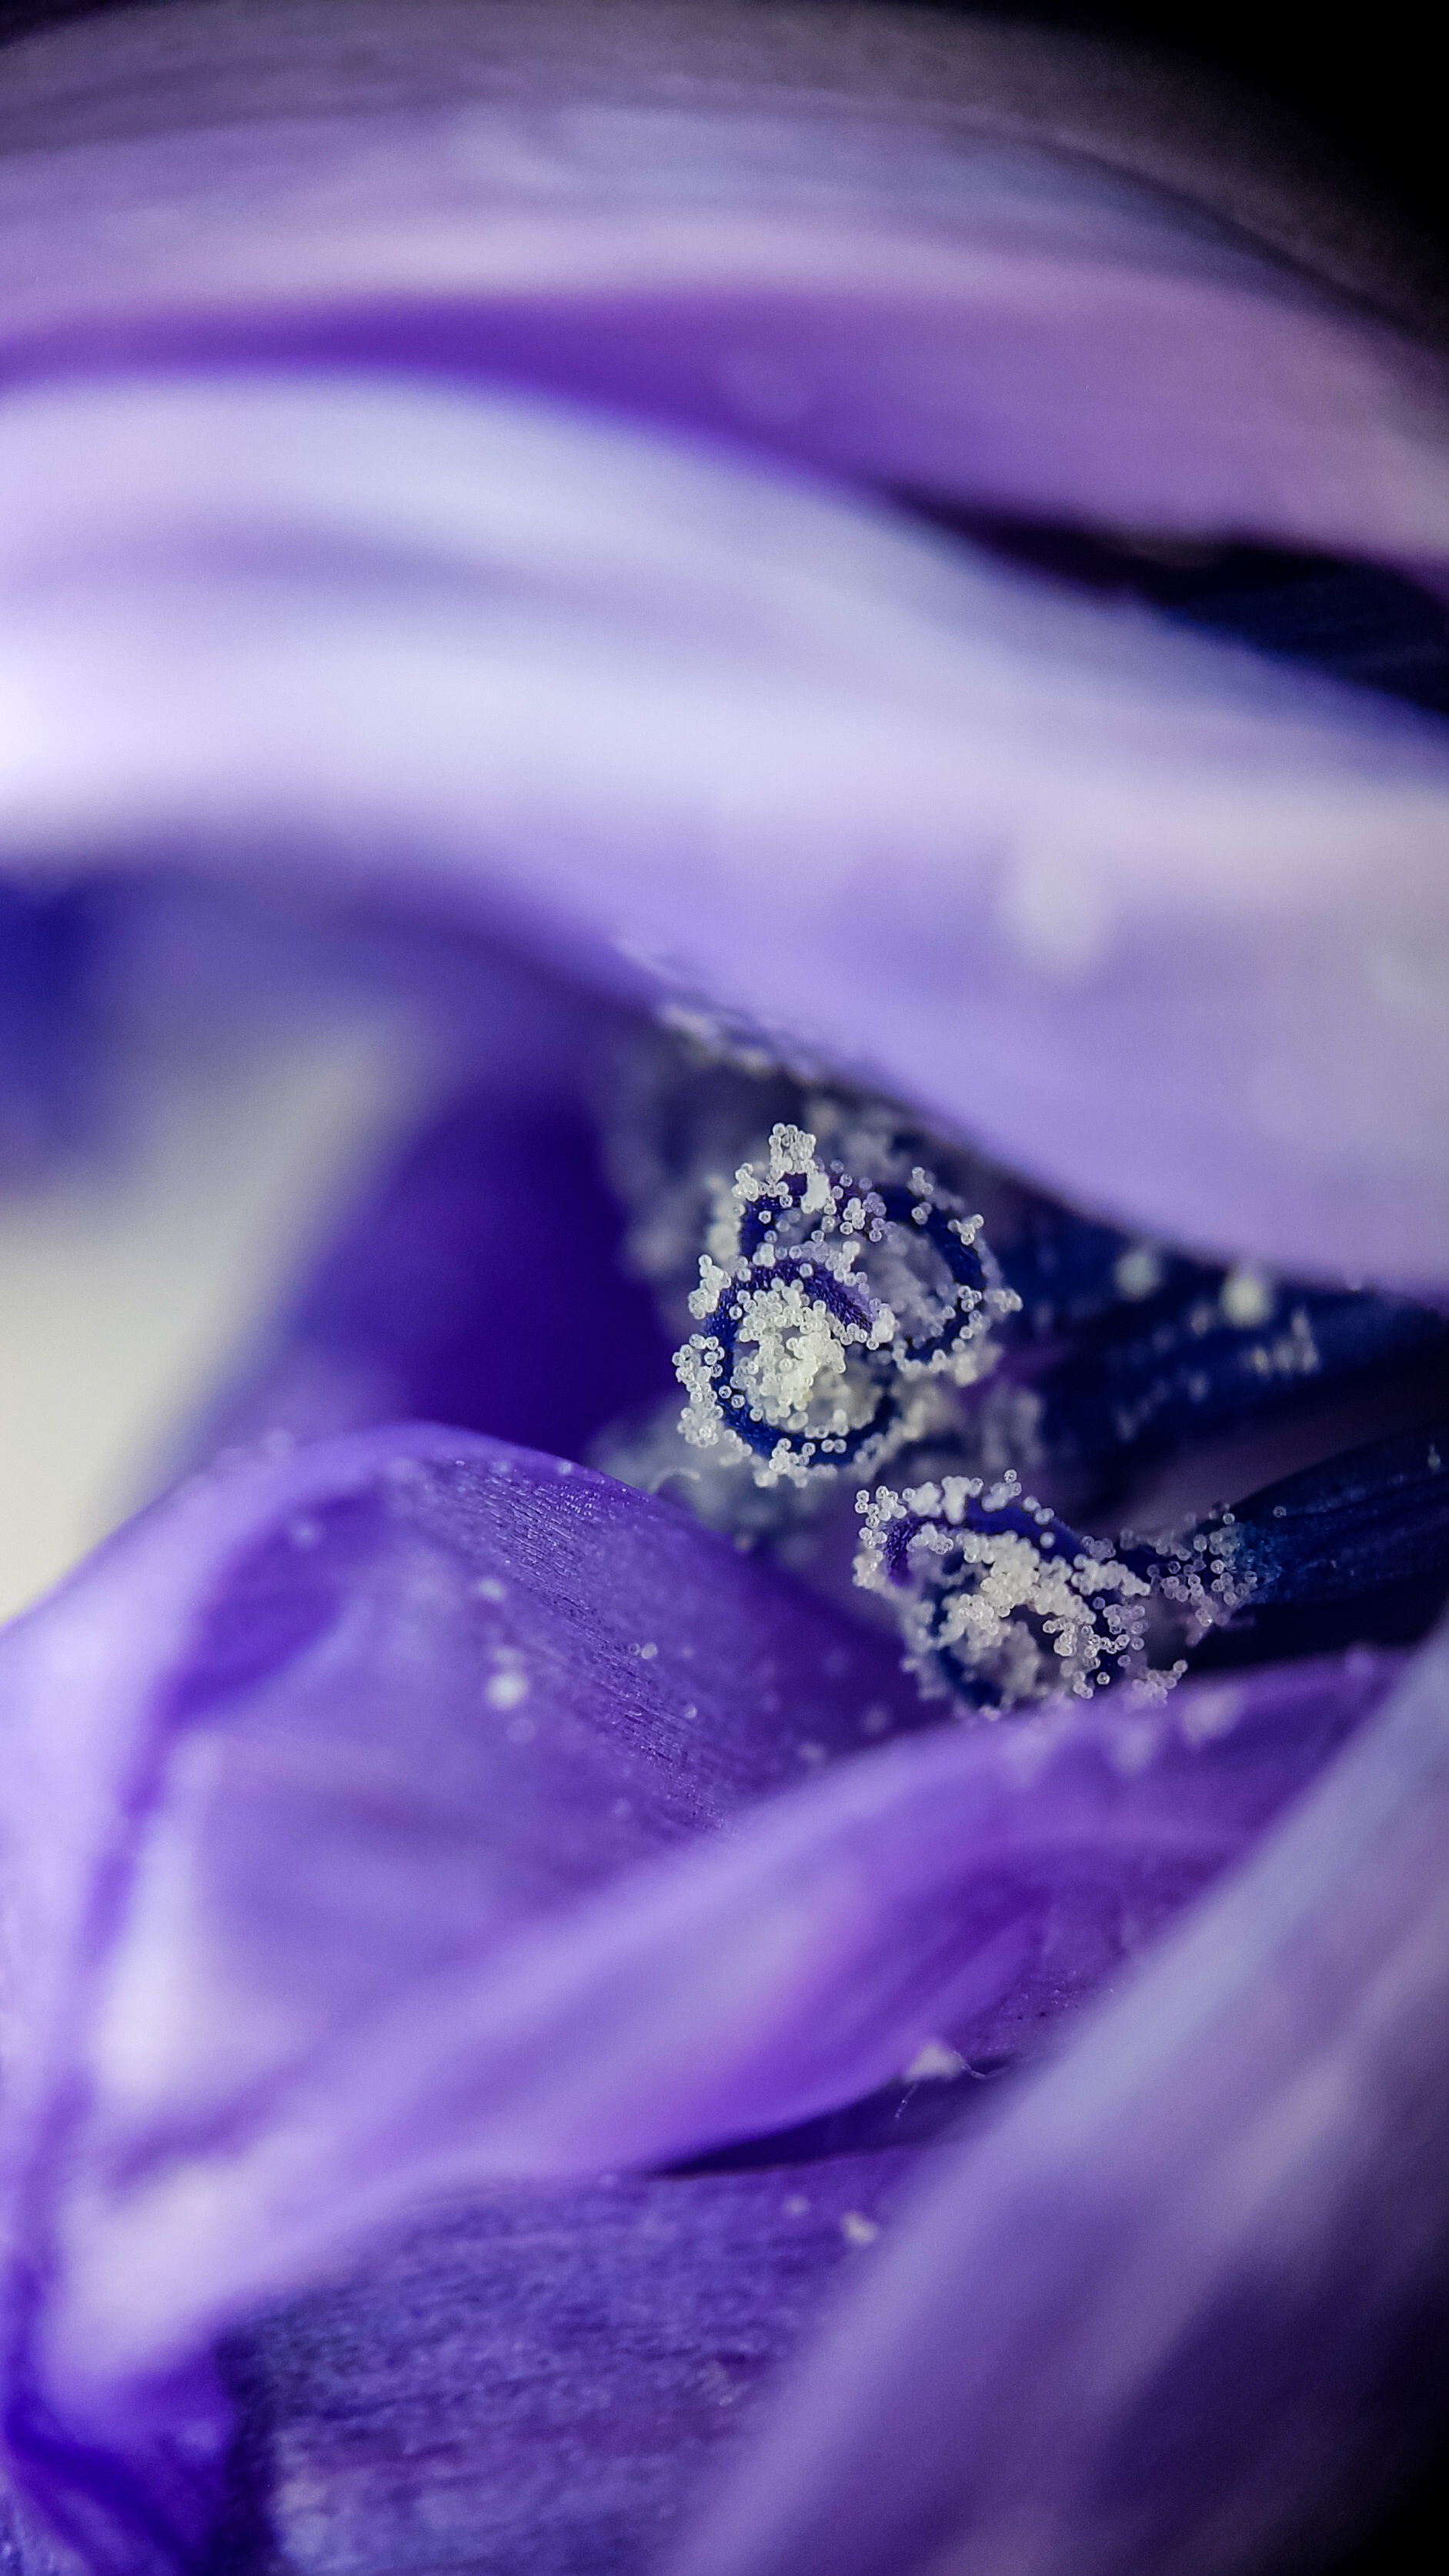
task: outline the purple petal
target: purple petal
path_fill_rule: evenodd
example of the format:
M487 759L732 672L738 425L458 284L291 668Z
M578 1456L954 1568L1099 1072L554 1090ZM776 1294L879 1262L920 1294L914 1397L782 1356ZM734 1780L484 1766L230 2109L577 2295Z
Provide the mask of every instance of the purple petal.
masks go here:
M241 2478L216 2556L233 2576L280 2559L299 2576L433 2576L438 2567L489 2565L519 2576L646 2566L677 2523L718 2445L738 2442L838 2273L874 2259L869 2240L914 2158L888 2153L766 2173L495 2189L463 2217L416 2237L339 2288L324 2289L233 2339L225 2371L242 2413Z
M98 1122L96 1103L105 1051L99 1036L93 990L96 948L101 944L103 908L91 887L31 890L0 883L0 1187L22 1186L87 1142Z
M1055 591L856 508L715 459L513 401L358 380L229 379L204 384L79 387L14 398L0 442L14 503L1 576L15 608L9 680L23 714L0 788L0 839L34 857L142 847L345 863L350 879L454 891L598 976L653 976L736 1006L976 1131L1006 1159L1175 1237L1408 1284L1449 1276L1448 1095L1434 961L1442 941L1449 750L1430 721Z
M997 30L771 17L717 5L653 10L350 8L344 26L302 6L205 17L170 9L31 46L12 68L0 325L20 366L231 352L346 355L504 375L766 443L819 464L1044 516L1410 555L1449 550L1442 370L1311 283L1311 267L1372 289L1395 271L1327 191L1286 174L1280 137L1254 158L1232 144L1233 121L1142 73L1113 87L1090 52Z
M1442 1863L1449 1812L1448 1648L1442 1636L1301 1808L1120 1998L927 2189L861 2297L847 2305L708 2525L677 2562L681 2576L911 2576L928 2568L1012 2568L1015 2576L1173 2576L1315 2556L1401 2476L1444 2402L1449 2106L1442 2039L1449 1988L1449 1906Z
M911 1710L887 1650L676 1513L598 1478L455 1433L361 1434L204 1481L136 1524L5 1641L18 1843L13 1938L27 1968L11 2051L7 2173L44 2298L18 2286L15 2442L55 2512L34 2411L127 2463L149 2513L185 2523L175 2460L153 2458L156 2431L188 2413L203 2467L222 2425L196 2362L222 2324L327 2269L378 2226L504 2173L568 2174L665 2157L810 2115L898 2072L932 2036L963 2048L1026 2049L1249 1840L1380 1694L1389 1665L1372 1657L996 1730L948 1731L832 1771L829 1758ZM725 1838L692 1839L753 1796L825 1765L824 1777ZM681 1838L691 1849L660 1867L634 1865Z
M262 2295L277 2295L422 2198L465 2194L493 2174L575 2173L677 2157L724 2138L796 2123L898 2074L934 2036L966 2056L1039 2048L1050 2023L1089 1993L1229 1861L1383 1691L1386 1663L1370 1659L1188 1693L1171 1723L1129 1706L1096 1729L1078 1717L971 1736L949 1733L845 1769L723 1843L698 1848L669 1869L630 1875L594 1903L510 1942L488 1937L450 1963L441 1894L433 1950L396 2000L384 1990L359 2028L342 2008L260 2123L233 2124L178 2177L171 2163L203 2088L194 2050L138 2096L105 2105L85 2152L95 2170L67 2228L70 2275L46 2334L51 2374L85 2410L105 2402L101 2384L169 2365ZM254 1928L218 1923L215 1903L137 1926L124 1975L142 1993L163 1940L214 1956L228 1940L250 1980L268 1981ZM1232 1728L1207 1755L1178 1729ZM151 1875L174 1878L162 1846Z
M809 1765L859 1744L861 1710L879 1708L883 1725L914 1722L918 1707L888 1642L856 1628L676 1511L584 1471L459 1432L392 1428L232 1464L143 1515L2 1641L12 1744L5 1794L20 1831L10 1865L26 1981L10 2052L12 2106L47 2092L73 2034L61 2027L119 1931L92 1920L97 1872L123 1871L127 1948L162 1934L167 1914L199 1905L229 1937L171 1955L168 2020L142 2015L106 2074L139 2105L177 2085L181 2125L273 2078L325 2029L406 1989L422 1971L495 1942L500 1929L721 1818ZM207 2028L214 1978L284 1978L286 2004Z
M125 1531L49 1603L5 1631L7 1944L24 1971L8 1981L4 2139L12 2440L39 2492L75 2481L76 2415L51 2473L55 2391L36 2381L37 2303L67 2212L100 2179L200 2175L209 2152L274 2117L278 2092L322 2044L386 2022L388 2003L636 1859L706 1827L816 1759L858 1743L862 1708L916 1715L893 1654L672 1510L558 1462L447 1431L365 1433L202 1480ZM206 2513L222 2416L189 2353L160 2395L109 2381L100 2410L134 2459L99 2479L121 2493L85 2540L100 2564L148 2516L176 2535Z
M623 1220L598 1168L598 1132L577 1098L511 1095L492 1080L453 1097L413 1140L328 1252L253 1364L213 1407L191 1447L197 1457L280 1428L306 1439L375 1422L429 1419L578 1459L607 1424L632 1407L676 1390L669 1349L648 1294L624 1276L620 1259Z

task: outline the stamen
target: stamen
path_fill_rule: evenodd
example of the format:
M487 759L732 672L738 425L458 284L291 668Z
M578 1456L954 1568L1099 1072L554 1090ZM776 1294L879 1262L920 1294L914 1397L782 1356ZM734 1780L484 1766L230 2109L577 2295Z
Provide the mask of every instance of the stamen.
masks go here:
M1442 1416L1414 1430L1340 1455L1252 1494L1207 1527L1210 1539L1230 1544L1235 1584L1246 1616L1233 1621L1231 1634L1213 1640L1211 1661L1263 1660L1285 1651L1328 1651L1362 1642L1416 1643L1440 1613L1449 1583L1449 1420Z
M890 1609L923 1692L989 1716L1066 1691L1085 1697L1124 1677L1166 1690L1196 1652L1221 1661L1266 1620L1291 1619L1301 1583L1296 1491L1199 1519L1171 1540L1085 1537L1022 1486L1028 1475L1096 1523L1126 1489L1141 1463L1301 1404L1303 1391L1449 1351L1444 1319L1401 1300L1276 1280L1245 1264L1229 1270L1117 1231L1028 1190L957 1144L929 1137L901 1107L787 1068L768 1049L693 1027L636 1048L611 1153L616 1180L631 1209L630 1260L687 1330L674 1361L687 1401L612 1432L597 1461L630 1484L668 1491L741 1546L762 1546L838 1601L851 1587ZM1443 1504L1428 1492L1413 1510L1437 1527Z
M1150 1547L1114 1552L1105 1542L1079 1537L1008 1475L988 1488L976 1477L950 1476L899 1492L884 1484L856 1496L863 1522L855 1569L856 1584L891 1601L901 1625L908 1665L927 1697L952 1696L987 1716L1067 1690L1082 1698L1120 1675L1148 1671L1147 1616L1159 1563Z
M693 1446L751 1458L760 1487L874 1470L905 1446L947 1426L953 1417L948 1391L975 1384L996 1361L990 1328L1018 1307L981 1236L981 1225L920 1161L881 1128L870 1137L833 1103L821 1102L834 1116L836 1152L821 1154L817 1133L780 1120L771 1131L766 1159L742 1162L730 1187L719 1189L690 1311L701 1327L674 1356L688 1398L680 1428Z
M1415 1363L1442 1371L1449 1356L1449 1337L1443 1316L1400 1297L1280 1281L1241 1266L1224 1272L1174 1256L1164 1262L1155 1288L1138 1288L1147 1268L1133 1253L1117 1263L1117 1297L1090 1313L1083 1293L1066 1335L1055 1316L1042 1334L1039 1360L1023 1348L1017 1364L1038 1393L1040 1456L1058 1472L1110 1488L1136 1476L1152 1461L1256 1423L1286 1418L1340 1385ZM998 1241L1004 1275L1024 1291L1027 1323L1035 1323L1036 1283L1025 1280L1014 1241ZM1123 1272L1138 1295L1122 1296Z

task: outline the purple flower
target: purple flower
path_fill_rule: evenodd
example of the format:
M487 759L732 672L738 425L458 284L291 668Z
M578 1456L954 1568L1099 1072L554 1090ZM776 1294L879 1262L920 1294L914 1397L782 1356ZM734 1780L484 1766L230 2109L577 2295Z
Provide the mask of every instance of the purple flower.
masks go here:
M3 680L0 1143L19 1238L237 1060L263 1068L187 1183L225 1252L207 1295L245 1333L176 1418L32 1299L87 1398L151 1440L151 1501L4 1632L3 2563L30 2571L674 2571L676 2576L1215 2576L1320 2562L1414 2467L1445 2397L1447 1815L1440 1456L1449 1216L1443 1003L1449 388L1396 306L1393 257L1300 174L1240 164L1159 76L965 22L714 6L203 5L86 23L13 50L0 185ZM306 1036L363 1020L390 1067L349 1195L334 1135L286 1294L248 1251ZM205 1227L183 1217L145 1276L185 1350Z

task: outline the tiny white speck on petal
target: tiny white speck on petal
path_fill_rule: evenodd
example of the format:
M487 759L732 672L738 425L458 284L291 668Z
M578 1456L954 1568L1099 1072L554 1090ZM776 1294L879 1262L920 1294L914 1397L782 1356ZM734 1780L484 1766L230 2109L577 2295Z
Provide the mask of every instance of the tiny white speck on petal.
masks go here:
M511 1664L495 1672L489 1679L485 1687L485 1697L490 1705L501 1710L516 1708L528 1695L530 1685L527 1674ZM532 1733L531 1721L528 1729Z
M863 2248L874 2243L880 2233L879 2224L860 2211L848 2211L841 2216L840 2225L842 2234L850 2245Z
M1181 1731L1188 1743L1195 1746L1213 1741L1231 1731L1241 1716L1244 1703L1244 1692L1233 1684L1201 1687L1182 1706Z
M943 2042L933 2039L925 2042L905 2070L902 2080L911 2083L932 2080L949 2080L964 2072L965 2061L959 2053Z

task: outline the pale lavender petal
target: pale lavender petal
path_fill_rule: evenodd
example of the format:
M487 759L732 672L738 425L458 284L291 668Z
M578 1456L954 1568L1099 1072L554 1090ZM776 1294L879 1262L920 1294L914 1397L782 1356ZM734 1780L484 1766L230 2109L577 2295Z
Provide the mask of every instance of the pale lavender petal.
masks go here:
M9 163L0 200L0 332L24 370L152 355L340 353L512 377L710 427L830 466L1051 517L1415 555L1449 550L1443 370L1314 282L1312 268L1370 290L1396 278L1394 261L1343 205L1287 167L1281 137L1236 141L1237 121L1190 91L1034 33L716 5L706 8L349 6L345 18L284 2L240 11L147 10L124 23L36 42L9 65Z
M1449 1906L1443 1862L1449 1807L1449 1649L1442 1635L1316 1791L1125 1992L929 2189L860 2297L846 2306L716 2513L676 2563L681 2576L909 2576L948 2566L961 2576L1009 2565L1018 2576L1205 2576L1245 2566L1299 2563L1347 2532L1413 2460L1444 2404L1449 2221L1449 2114L1442 2035L1449 1998Z
M1449 1276L1449 1113L1441 983L1449 748L1431 719L1285 673L1117 606L1089 605L858 507L716 458L514 400L354 379L72 386L13 398L0 437L11 511L0 578L11 607L4 679L17 713L0 788L0 842L33 860L162 851L346 868L348 882L455 895L598 977L660 980L731 1005L973 1129L1009 1161L1176 1238L1407 1284Z

